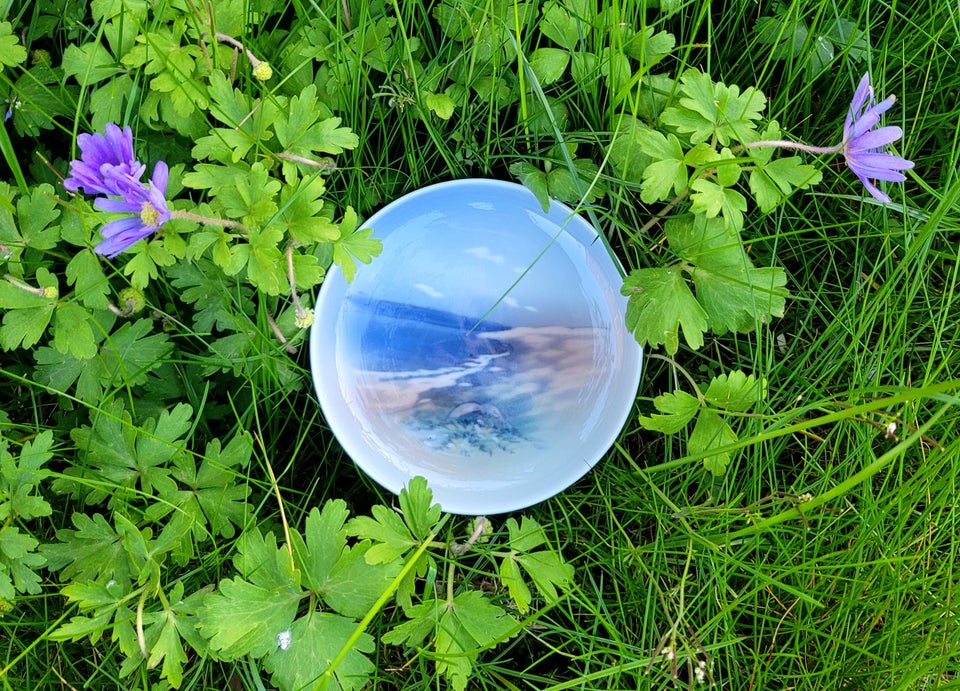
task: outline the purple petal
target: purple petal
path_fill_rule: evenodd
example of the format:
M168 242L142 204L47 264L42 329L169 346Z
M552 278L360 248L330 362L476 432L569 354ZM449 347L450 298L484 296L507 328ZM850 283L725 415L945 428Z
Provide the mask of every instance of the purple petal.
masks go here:
M896 126L886 126L863 134L851 140L845 148L850 151L867 151L879 149L885 145L892 143L900 139L903 133L900 127Z
M128 126L121 130L115 123L108 123L105 127L105 134L80 134L77 140L81 153L81 158L71 162L71 176L64 181L64 187L70 191L75 192L82 188L85 194L110 194L122 196L124 187L132 182L138 183L146 168L134 158L132 131Z
M167 187L169 170L167 164L162 161L156 163L151 180L151 186L159 191L161 196L165 196Z
M138 217L128 217L107 223L100 231L105 240L97 245L94 250L97 253L112 258L137 242L153 233L157 229L144 226Z
M144 226L138 216L129 216L123 218L117 219L104 225L100 230L102 236L109 239L119 236L123 237L135 232Z
M844 141L848 140L851 127L855 119L859 117L868 101L872 97L873 91L869 81L869 73L865 73L859 83L849 108L844 127Z
M884 160L872 159L865 160L853 159L848 160L848 167L858 175L874 179L878 179L896 182L901 182L906 179L904 175L896 171L909 169L913 167L912 162L896 157L879 154L875 156L884 156Z
M867 109L860 118L854 124L849 133L849 138L854 139L872 128L879 123L881 115L894 105L895 99L893 95L881 102Z
M94 204L96 208L107 212L128 213L139 216L143 206L143 201L134 199L111 199L103 197L99 197L94 200Z
M888 203L891 201L890 197L883 192L868 179L858 175L858 177L870 195L879 201L884 203Z

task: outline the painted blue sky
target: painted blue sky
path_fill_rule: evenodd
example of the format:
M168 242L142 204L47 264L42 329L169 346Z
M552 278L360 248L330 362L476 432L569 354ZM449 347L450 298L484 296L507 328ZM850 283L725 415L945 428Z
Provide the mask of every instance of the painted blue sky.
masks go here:
M347 293L448 311L466 316L480 317L500 301L488 318L514 326L586 326L604 323L604 290L618 290L619 278L604 286L617 273L611 266L606 273L602 264L608 260L601 244L585 248L565 231L551 244L564 219L546 219L530 195L532 203L518 204L515 196L499 203L487 200L471 203L453 188L452 193L419 198L425 203L410 202L385 209L367 224L384 243L383 253L370 265L362 267Z

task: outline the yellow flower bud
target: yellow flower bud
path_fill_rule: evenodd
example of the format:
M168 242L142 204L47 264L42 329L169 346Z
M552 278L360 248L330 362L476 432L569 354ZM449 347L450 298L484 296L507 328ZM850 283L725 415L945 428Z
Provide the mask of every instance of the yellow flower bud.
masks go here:
M266 62L260 62L253 68L252 73L255 78L260 81L267 81L272 77L273 73L271 66Z

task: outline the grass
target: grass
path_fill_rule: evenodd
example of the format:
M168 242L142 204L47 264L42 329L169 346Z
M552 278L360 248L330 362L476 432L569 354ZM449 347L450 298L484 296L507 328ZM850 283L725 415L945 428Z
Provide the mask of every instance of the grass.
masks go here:
M702 350L646 360L635 412L650 413L654 396L687 385L683 371L702 383L720 371L743 369L766 381L769 393L758 410L736 422L741 443L725 476L713 478L698 458L684 455L685 440L645 431L632 418L609 456L568 491L525 512L545 525L550 539L576 567L576 585L558 604L531 617L525 634L481 655L470 689L662 689L694 687L696 666L703 662L716 689L960 689L960 508L957 503L960 445L957 409L960 372L960 14L952 2L843 0L784 3L783 37L805 26L792 54L781 60L754 32L755 21L774 7L745 0L677 0L674 14L645 10L641 0L625 0L610 6L623 24L669 30L678 47L665 64L673 75L695 66L730 84L759 87L768 99L768 115L802 140L819 145L837 141L850 93L868 68L881 96L895 91L899 100L886 119L904 128L900 151L917 163L905 186L888 186L894 203L884 206L865 201L854 176L830 160L822 183L766 216L750 213L745 234L755 263L786 267L793 297L785 315L746 335L712 336ZM435 181L472 176L509 179L511 162L555 160L556 130L539 118L543 106L534 95L502 112L484 99L464 97L450 123L420 116L412 99L435 86L410 79L406 64L395 64L388 77L356 57L355 45L379 41L379 3L349 2L311 4L293 0L269 27L247 24L248 44L265 54L276 47L269 33L317 21L331 38L332 62L356 70L340 82L338 116L361 140L327 179L328 199L366 215L402 194ZM178 380L203 432L214 437L239 426L255 433L255 462L237 476L254 487L256 521L279 529L280 518L268 471L275 473L289 524L300 525L311 508L340 496L357 512L392 499L352 466L324 425L310 389L306 348L292 359L276 341L264 319L246 314L259 338L244 361L212 360L213 382L197 374L196 362L170 361L164 373ZM142 669L121 680L122 640L59 644L49 634L74 611L64 608L54 573L41 594L23 597L0 621L0 685L5 689L156 687L156 675ZM602 162L605 145L633 106L599 79L582 84L565 77L544 92L567 112L560 130L579 156ZM637 234L656 210L639 204L638 185L604 167L602 179L610 193L595 206L599 225L628 269L661 265L660 227ZM455 70L469 84L487 50L483 40L461 40L437 27L432 2L386 2L394 42L420 41L427 74ZM4 354L3 407L22 431L84 424L83 404L64 412L31 374L32 358ZM444 689L431 660L379 645L372 689ZM192 659L182 689L269 689L268 676L254 664ZM833 60L810 72L818 36L840 17L860 29L863 44L835 43ZM230 576L231 540L221 539L194 563L198 583ZM177 288L161 275L152 307L176 317ZM49 541L77 506L64 500L36 533ZM484 18L503 3L468 0L452 4ZM462 576L477 583L497 583L492 561ZM590 44L623 51L606 29L597 28ZM15 3L24 25L36 35L39 15ZM519 47L529 55L533 32L522 32ZM377 638L394 623L387 617L370 632ZM88 128L60 118L63 132ZM494 69L517 68L515 56ZM20 136L12 146L28 147L32 139Z

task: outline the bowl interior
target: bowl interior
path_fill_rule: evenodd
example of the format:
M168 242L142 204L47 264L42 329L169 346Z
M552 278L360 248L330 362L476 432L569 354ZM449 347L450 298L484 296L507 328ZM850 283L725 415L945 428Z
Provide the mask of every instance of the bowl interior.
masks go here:
M383 243L383 252L369 265L361 265L351 284L336 267L329 273L320 292L311 337L311 364L323 413L335 435L352 459L381 485L396 493L415 475L425 476L443 510L465 514L492 514L519 509L559 493L586 473L612 445L632 407L640 376L641 350L624 326L625 299L619 292L622 281L617 264L589 224L558 203L545 214L533 194L518 184L486 180L465 180L431 185L387 205L365 223Z

